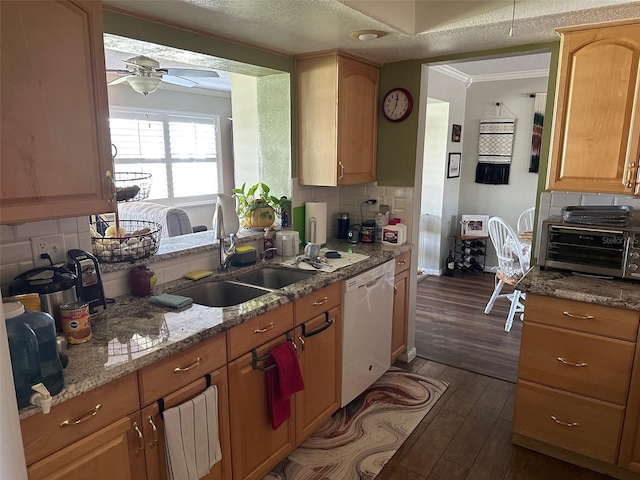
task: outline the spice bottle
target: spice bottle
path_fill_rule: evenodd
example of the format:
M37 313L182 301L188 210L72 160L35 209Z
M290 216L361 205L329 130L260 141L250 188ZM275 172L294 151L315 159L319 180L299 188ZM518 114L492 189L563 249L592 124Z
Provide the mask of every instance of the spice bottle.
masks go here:
M264 251L270 248L274 248L275 234L275 230L272 228L264 228L264 237L263 241ZM265 254L265 259L272 259L274 255L273 249Z

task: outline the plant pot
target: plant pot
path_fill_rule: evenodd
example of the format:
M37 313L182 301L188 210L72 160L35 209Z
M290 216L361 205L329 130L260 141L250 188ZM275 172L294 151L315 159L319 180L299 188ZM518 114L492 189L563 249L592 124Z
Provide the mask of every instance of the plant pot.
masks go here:
M255 210L246 218L246 222L249 227L254 228L265 228L269 227L274 224L275 218L275 212L272 207L267 205L268 206L261 207Z

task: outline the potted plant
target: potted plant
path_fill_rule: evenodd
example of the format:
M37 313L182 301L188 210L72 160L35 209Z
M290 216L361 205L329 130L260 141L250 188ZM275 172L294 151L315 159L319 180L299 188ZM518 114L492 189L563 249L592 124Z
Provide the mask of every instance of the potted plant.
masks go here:
M243 183L242 188L234 188L233 191L238 199L238 215L246 227L257 228L266 228L271 226L274 222L276 217L276 212L280 211L280 199L274 196L269 195L271 189L264 183L260 182L246 189L246 183Z

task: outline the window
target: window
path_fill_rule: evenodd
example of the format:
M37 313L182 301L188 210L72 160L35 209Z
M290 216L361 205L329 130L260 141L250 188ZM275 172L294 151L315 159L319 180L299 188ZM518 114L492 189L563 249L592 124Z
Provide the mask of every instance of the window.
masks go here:
M170 205L202 202L215 199L215 194L220 191L221 173L221 162L218 156L220 141L218 115L212 115L208 117L167 113L147 113L134 110L112 109L110 113L110 126L111 140L117 149L114 168L116 172L139 172L152 174L149 200Z

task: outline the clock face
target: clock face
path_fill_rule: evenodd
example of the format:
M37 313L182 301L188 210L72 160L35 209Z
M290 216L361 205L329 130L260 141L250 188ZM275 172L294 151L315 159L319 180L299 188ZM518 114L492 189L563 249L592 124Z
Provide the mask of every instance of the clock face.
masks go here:
M411 113L413 104L411 95L407 90L400 88L396 88L387 93L388 94L384 97L383 112L385 118L392 122L399 122L405 120Z

